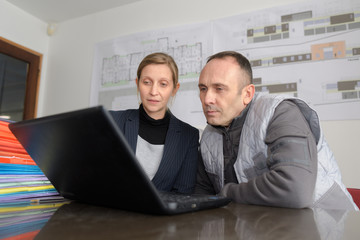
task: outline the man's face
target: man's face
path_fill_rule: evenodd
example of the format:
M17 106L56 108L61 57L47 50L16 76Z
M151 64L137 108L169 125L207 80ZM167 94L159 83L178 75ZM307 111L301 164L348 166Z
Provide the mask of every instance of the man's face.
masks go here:
M207 120L208 124L219 126L229 126L233 119L238 116L249 102L244 101L244 97L245 93L239 89L245 83L248 78L246 74L232 57L227 57L223 59L214 59L207 63L200 74L199 81L200 99L202 103L203 111Z

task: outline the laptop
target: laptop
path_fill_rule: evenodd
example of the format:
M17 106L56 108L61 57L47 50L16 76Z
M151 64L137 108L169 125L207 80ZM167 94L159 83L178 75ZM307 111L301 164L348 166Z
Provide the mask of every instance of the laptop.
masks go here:
M159 192L152 183L139 163L135 155L123 134L114 121L110 113L102 106L97 106L84 109L28 120L11 123L9 128L56 189L65 198L82 202L149 214L164 215L169 215L225 206L231 201L226 197L214 195L187 195ZM171 196L171 200L161 198ZM181 202L177 202L179 197Z

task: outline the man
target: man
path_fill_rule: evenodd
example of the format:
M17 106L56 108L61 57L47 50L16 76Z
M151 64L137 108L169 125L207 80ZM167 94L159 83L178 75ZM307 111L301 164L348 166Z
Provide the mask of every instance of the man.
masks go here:
M205 116L208 124L203 133L200 146L201 156L199 164L196 189L195 193L212 194L221 194L229 197L239 203L295 208L316 207L338 209L358 209L341 181L341 174L332 153L324 139L320 128L317 114L304 102L297 98L278 96L260 93L255 93L255 88L252 82L252 70L249 61L239 53L230 51L217 53L209 58L200 75L199 82L200 98Z

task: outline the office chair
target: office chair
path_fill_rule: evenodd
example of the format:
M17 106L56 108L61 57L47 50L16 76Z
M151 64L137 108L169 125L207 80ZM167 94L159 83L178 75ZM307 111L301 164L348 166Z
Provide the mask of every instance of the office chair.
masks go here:
M360 208L360 189L352 188L347 188L347 189L351 195L356 205Z

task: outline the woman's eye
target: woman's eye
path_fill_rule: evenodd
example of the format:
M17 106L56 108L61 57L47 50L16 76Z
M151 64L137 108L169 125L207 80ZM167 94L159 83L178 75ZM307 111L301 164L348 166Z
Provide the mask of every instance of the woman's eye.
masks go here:
M159 84L163 87L167 87L168 85L168 83L164 82L163 82Z

